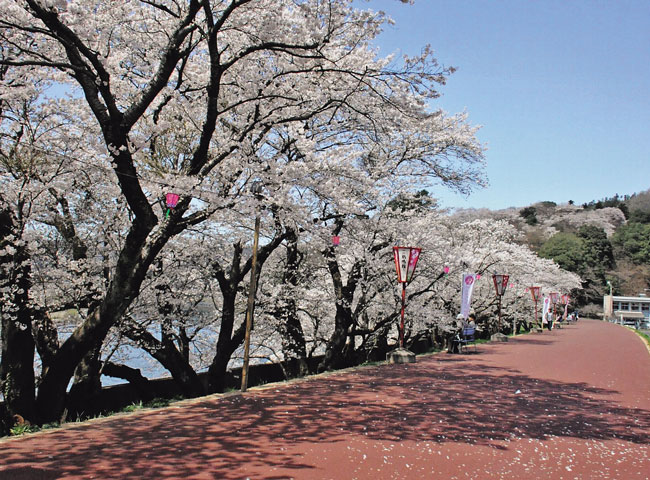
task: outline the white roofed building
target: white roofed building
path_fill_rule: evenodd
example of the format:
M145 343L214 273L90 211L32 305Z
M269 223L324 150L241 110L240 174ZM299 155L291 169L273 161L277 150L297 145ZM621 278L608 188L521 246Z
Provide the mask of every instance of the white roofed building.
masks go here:
M613 321L625 325L633 326L636 328L648 328L650 321L650 297L643 295L637 297L621 296L613 296L607 295L603 297L604 315L605 319Z

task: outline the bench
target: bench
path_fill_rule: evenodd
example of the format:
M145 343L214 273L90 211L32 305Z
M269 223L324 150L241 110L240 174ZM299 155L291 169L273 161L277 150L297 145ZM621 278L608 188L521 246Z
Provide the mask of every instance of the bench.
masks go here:
M461 333L459 343L460 351L466 350L469 344L474 344L475 353L477 350L475 338L475 331L476 331L475 327L464 327Z

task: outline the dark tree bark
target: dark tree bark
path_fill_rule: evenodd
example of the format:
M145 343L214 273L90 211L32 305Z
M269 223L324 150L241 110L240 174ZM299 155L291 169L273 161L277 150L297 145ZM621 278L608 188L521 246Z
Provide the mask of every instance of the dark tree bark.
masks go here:
M138 292L149 266L168 238L160 238L152 245L147 245L146 238L152 227L143 225L136 220L121 253L113 279L102 303L90 313L84 321L61 346L56 353L49 368L42 378L36 401L36 406L40 423L55 421L59 419L64 409L67 385L77 366L90 351L103 341L111 327L115 324L116 319L122 317Z
M157 339L144 328L134 322L123 325L122 332L126 337L131 339L160 363L164 368L168 370L184 396L190 398L198 397L205 394L205 390L198 376L190 364L188 360L177 348L171 338L167 335L162 335L162 341Z
M123 365L110 362L105 362L102 369L102 374L112 377L127 380L137 391L139 396L143 402L147 402L153 399L152 390L149 380L141 374L140 370Z
M241 345L244 339L244 331L241 327L233 336L233 330L235 318L235 302L237 285L229 281L222 285L220 282L222 297L222 310L221 321L215 354L208 370L208 388L210 392L222 392L226 386L225 381L228 362L239 345Z
M58 332L48 312L43 310L38 310L33 321L33 334L38 354L41 359L41 369L42 375L46 374L54 359L55 354L59 347Z
M348 277L348 282L344 286L338 263L335 256L335 247L331 246L324 253L327 259L328 267L333 283L336 301L335 322L334 330L327 344L325 355L318 367L318 371L324 371L333 368L340 368L348 365L353 349L347 349L347 355L344 355L344 349L348 340L349 332L354 323L354 316L352 308L352 302L356 288L362 272L362 262L358 261L354 264Z
M101 370L100 351L101 345L98 345L86 354L75 370L73 384L67 397L65 412L66 417L71 413L85 417L94 415L99 412L97 399L101 392ZM61 419L62 423L68 419L62 417Z
M251 271L252 257L247 260L242 267L241 262L243 249L241 243L236 243L233 247L233 255L228 275L216 261L213 265L214 275L219 284L223 299L221 322L216 348L215 355L208 370L208 388L210 392L219 392L224 390L228 363L233 354L244 340L245 330L244 321L233 334L236 314L235 309L237 293L246 275ZM259 287L259 281L264 263L275 249L279 246L286 237L286 232L280 233L279 230L271 241L259 249L257 257L257 287Z
M17 414L28 420L33 421L35 417L35 381L33 365L35 345L32 335L32 320L33 312L29 298L31 283L30 277L29 254L24 244L18 240L21 238L19 222L8 207L0 208L0 250L5 252L0 258L0 287L6 292L0 310L1 348L0 375L0 386L5 399L6 416L12 416Z
M281 320L282 347L287 369L290 376L303 376L309 373L306 344L303 329L297 311L297 305L293 289L298 286L299 278L299 268L301 257L298 247L298 237L294 229L287 229L287 245L286 264L283 281L287 293L281 297L282 307L276 312Z

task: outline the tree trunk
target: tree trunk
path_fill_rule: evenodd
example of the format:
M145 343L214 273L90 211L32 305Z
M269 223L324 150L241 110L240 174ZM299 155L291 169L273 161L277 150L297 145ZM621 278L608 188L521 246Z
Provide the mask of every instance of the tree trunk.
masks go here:
M298 238L294 230L287 230L287 245L286 266L283 282L286 291L282 296L278 315L282 322L280 327L281 333L283 354L289 376L303 376L309 373L306 349L306 343L301 323L297 313L297 306L294 293L298 283L298 272L300 261L300 255L297 245Z
M153 399L152 391L150 383L148 379L142 375L140 370L123 365L110 362L106 362L103 366L102 371L104 375L116 378L120 378L128 381L136 390L140 399L144 402L147 402Z
M208 370L208 389L210 393L225 391L226 384L225 382L226 378L227 366L233 353L243 340L243 336L240 338L233 338L232 334L234 325L235 311L236 288L232 288L225 291L222 286L223 302L221 321L215 355Z
M31 286L29 256L25 246L19 241L20 235L18 224L14 215L7 207L0 210L0 252L0 287L3 292L0 307L1 349L0 368L0 387L5 399L6 416L10 417L17 414L30 421L35 419L35 392L34 361L35 345L32 333L31 321L33 312L29 298L29 290Z
M333 368L338 368L346 366L352 351L354 350L354 345L347 349L347 358L343 355L350 328L354 322L354 316L352 310L352 302L358 281L360 279L362 268L362 262L358 261L353 265L348 276L347 284L343 285L342 277L336 257L333 245L323 252L328 260L328 267L333 284L336 300L335 327L334 331L327 344L325 356L318 367L318 371L322 371Z
M103 342L108 332L118 319L122 318L126 310L138 294L150 264L169 238L169 233L162 231L148 244L147 237L154 225L144 225L136 218L127 237L106 295L100 305L91 311L84 321L61 346L56 353L50 367L41 379L36 400L37 422L41 424L59 420L64 410L67 387L77 366L88 352Z
M89 417L99 413L97 399L101 393L102 388L101 379L100 344L86 354L75 370L74 381L67 398L65 412L65 417ZM62 417L61 422L68 420Z
M244 265L240 266L243 248L239 242L233 245L234 249L228 277L218 263L214 263L213 268L221 290L223 301L221 322L217 344L214 358L208 370L208 392L222 392L226 386L227 366L235 350L243 343L245 334L244 321L233 335L233 331L235 320L235 309L237 290L247 274L251 271L252 257L247 260ZM255 289L259 287L262 269L265 262L271 254L281 243L286 237L286 232L274 237L272 241L260 248L257 255L257 263Z
M180 388L183 396L190 398L198 397L206 394L206 392L197 374L189 363L185 356L176 347L170 339L166 339L163 343L163 349L155 352L154 356L170 373Z
M343 351L347 341L349 328L352 323L351 311L337 302L335 318L335 326L334 331L328 341L324 358L318 366L318 371L322 372L329 369L347 366Z
M0 382L8 416L17 414L33 423L35 417L35 395L34 358L35 347L29 324L29 315L19 315L13 318L3 314L1 323L2 333L2 361L0 365Z
M178 350L172 340L167 335L163 335L163 340L159 341L145 329L139 326L133 325L127 325L122 332L123 335L137 343L140 347L159 362L169 372L179 388L183 396L190 398L201 396L205 394L205 390L198 376L183 353Z
M48 312L43 310L38 310L35 314L34 320L32 326L32 330L38 354L41 359L41 375L45 375L53 361L56 353L59 347L58 332Z
M380 329L372 334L370 339L371 343L366 347L366 361L376 361L385 360L389 350L387 336L391 326L387 326Z

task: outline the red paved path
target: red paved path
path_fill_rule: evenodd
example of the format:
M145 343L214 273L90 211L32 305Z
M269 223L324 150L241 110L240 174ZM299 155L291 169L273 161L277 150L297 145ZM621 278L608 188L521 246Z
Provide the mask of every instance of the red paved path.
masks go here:
M170 408L120 416L20 438L0 441L0 479L54 478L241 479L327 478L336 479L465 479L643 479L650 478L650 356L642 339L622 326L583 319L578 324L542 334L517 337L506 344L481 344L477 355L440 354L417 358L417 364L368 367L250 391L246 395L215 396L183 403Z

